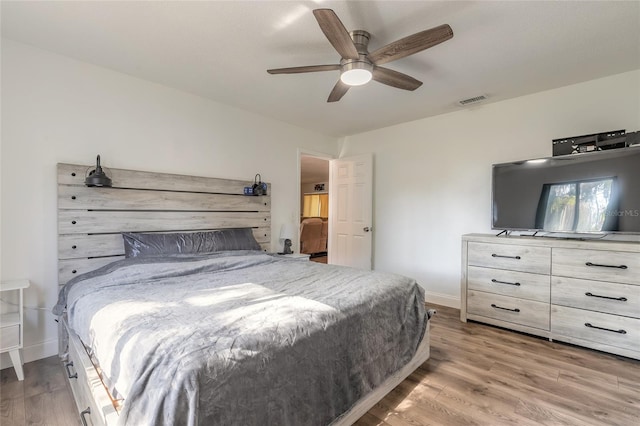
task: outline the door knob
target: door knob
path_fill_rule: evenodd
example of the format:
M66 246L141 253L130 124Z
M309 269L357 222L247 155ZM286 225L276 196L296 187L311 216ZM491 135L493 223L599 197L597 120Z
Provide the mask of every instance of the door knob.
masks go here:
M364 227L363 230L365 232L370 232L372 229L369 227Z

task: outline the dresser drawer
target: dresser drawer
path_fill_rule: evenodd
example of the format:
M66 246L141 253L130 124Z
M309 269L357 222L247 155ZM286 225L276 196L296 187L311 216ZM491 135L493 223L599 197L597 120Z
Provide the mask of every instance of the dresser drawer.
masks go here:
M628 350L640 352L640 319L631 318L561 306L553 305L551 311L551 326L552 332L560 341L562 336L592 342L597 345L608 345Z
M551 302L554 304L631 317L640 318L640 286L607 282L559 277L552 277Z
M114 424L118 423L118 415L114 406L113 401L107 391L102 381L77 335L70 334L68 339L69 343L69 360L75 364L70 368L71 372L77 374L77 378L73 379L69 379L75 397L78 410L81 416L87 423L95 426L99 425ZM66 322L63 326L67 327ZM90 412L85 411L89 408Z
M544 330L549 330L549 313L550 305L545 303L477 291L473 290L468 290L467 309L469 313Z
M640 253L634 253L609 251L574 249L568 249L554 248L552 256L552 267L553 275L594 280L640 285Z
M551 261L551 249L547 247L533 247L514 245L485 243L469 242L467 256L469 265L509 270L542 274L549 274Z
M94 426L95 424L91 413L94 412L91 402L88 397L89 393L85 381L84 383L85 377L81 375L81 368L80 372L76 367L81 364L70 355L69 358L69 362L65 363L65 373L72 375L69 378L69 384L76 404L78 416L84 418L85 423L89 426ZM89 412L82 413L87 410Z
M550 279L549 275L544 275L498 269L469 266L467 272L468 288L485 292L499 294L519 298L539 301L548 303L550 299Z
M14 325L10 326L5 326L0 329L0 349L4 351L4 350L15 347L19 346L20 342L20 325Z

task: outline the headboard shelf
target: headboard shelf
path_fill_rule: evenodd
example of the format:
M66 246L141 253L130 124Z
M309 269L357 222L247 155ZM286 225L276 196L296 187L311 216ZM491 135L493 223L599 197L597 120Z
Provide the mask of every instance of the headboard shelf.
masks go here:
M112 181L112 188L159 190L213 193L214 194L243 194L244 187L253 184L253 180L249 181L213 178L183 175L107 168L103 166ZM87 171L95 166L58 163L58 185L73 185L84 186L84 181ZM270 184L268 188L270 194Z
M175 192L164 190L147 190L112 188L96 188L74 185L60 185L58 191L58 209L81 209L140 210L142 205L147 210L174 211L222 211L237 210L269 212L271 207L270 202L270 197L260 196L246 196L242 194L217 194L197 192Z
M269 250L271 241L271 196L244 196L243 191L245 186L252 186L253 180L245 181L105 168L112 181L113 187L85 187L84 182L85 174L92 166L65 164L58 164L58 282L62 285L75 276L95 269L124 257L124 249L121 232L182 232L201 231L230 228L252 228L254 236L264 251ZM269 184L267 194L272 192Z

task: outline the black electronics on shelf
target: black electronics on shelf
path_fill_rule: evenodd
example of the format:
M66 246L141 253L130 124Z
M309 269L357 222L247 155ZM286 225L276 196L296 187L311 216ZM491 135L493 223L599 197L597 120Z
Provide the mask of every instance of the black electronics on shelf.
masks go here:
M635 142L637 143L637 132L626 134L626 131L623 129L595 134L568 137L552 140L553 152L553 156L566 155L620 148L631 146Z
M244 187L244 195L249 195L256 196L267 195L267 190L268 186L267 183L261 181L261 174L256 174L254 178L254 182L252 186Z

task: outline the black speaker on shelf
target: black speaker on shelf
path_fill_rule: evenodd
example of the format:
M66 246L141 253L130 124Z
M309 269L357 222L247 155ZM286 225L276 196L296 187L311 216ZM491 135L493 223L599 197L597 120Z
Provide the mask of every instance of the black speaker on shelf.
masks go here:
M628 142L628 137L624 129L594 134L568 137L552 140L553 156L574 154L611 149L622 148L630 145Z
M640 131L636 131L636 132L627 133L626 136L626 146L635 146L640 145Z

